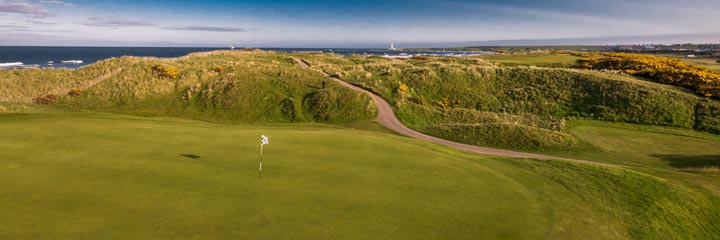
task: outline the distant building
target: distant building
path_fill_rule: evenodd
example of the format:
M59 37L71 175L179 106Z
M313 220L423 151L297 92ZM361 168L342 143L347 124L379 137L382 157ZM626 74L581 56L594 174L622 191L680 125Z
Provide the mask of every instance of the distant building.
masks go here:
M394 47L394 43L390 43L390 46L389 50L396 50L395 45Z
M688 57L686 58L696 58L696 55L692 54L690 54L686 56Z

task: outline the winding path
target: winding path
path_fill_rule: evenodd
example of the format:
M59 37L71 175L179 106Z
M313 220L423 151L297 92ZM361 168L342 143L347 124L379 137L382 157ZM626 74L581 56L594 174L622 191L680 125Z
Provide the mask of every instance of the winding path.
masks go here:
M582 163L606 166L611 166L618 167L619 165L597 162L593 161L576 159L553 156L513 151L475 146L451 141L435 137L422 133L410 129L399 121L389 103L379 96L371 92L357 86L353 85L338 78L323 72L326 77L341 85L356 91L366 93L375 103L378 110L376 121L382 125L402 135L451 147L459 150L481 154L509 157L522 158L547 159L554 159ZM303 60L293 58L303 69L309 69L309 65Z

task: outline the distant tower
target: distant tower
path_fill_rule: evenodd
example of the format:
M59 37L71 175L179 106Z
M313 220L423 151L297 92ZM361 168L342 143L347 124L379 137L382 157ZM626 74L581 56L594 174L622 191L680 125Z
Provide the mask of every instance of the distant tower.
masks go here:
M391 43L390 46L389 50L394 50L397 48L394 47L394 43Z

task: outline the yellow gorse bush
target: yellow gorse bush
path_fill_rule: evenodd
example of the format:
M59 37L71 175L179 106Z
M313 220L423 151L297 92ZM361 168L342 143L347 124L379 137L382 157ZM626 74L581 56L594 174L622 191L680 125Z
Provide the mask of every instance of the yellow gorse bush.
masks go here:
M178 70L172 67L165 66L161 65L157 65L152 68L152 69L155 74L157 74L158 77L162 78L177 79L179 75L179 74Z
M408 86L405 84L401 84L398 88L398 92L401 93L406 93L408 89Z
M211 70L214 72L219 73L224 71L225 69L225 67L223 66L215 66L217 67L213 67Z
M435 100L432 102L441 107L445 109L449 108L453 108L457 107L460 103L460 101L458 100L452 100L447 97L444 97L444 98L437 100Z
M682 62L678 59L665 57L660 57L648 55L620 53L594 53L592 54L583 54L590 59L582 59L577 61L577 67L585 69L604 70L618 70L629 75L646 78L655 82L683 87L693 90L698 94L705 97L720 98L720 74L708 70L708 69L687 64Z
M82 95L82 90L78 88L72 88L72 89L68 91L68 95L71 96L78 96Z

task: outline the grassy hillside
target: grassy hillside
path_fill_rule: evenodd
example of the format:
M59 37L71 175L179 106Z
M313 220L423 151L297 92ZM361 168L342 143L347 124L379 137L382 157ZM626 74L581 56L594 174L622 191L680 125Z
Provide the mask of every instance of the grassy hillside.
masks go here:
M93 84L95 80L110 76L122 68L123 61L117 59L102 61L92 65L75 70L61 69L26 69L0 70L0 102L23 102L27 103L31 102L34 97L47 95L48 94L63 95L67 94L70 89L77 88L85 88Z
M616 71L651 81L685 88L694 91L700 96L716 99L720 99L720 74L701 67L687 64L676 58L661 57L649 55L618 53L605 53L597 54L582 54L590 59L582 59L577 61L577 67L585 69L606 70Z
M720 104L676 87L653 83L613 72L527 67L504 67L488 57L447 58L417 57L408 60L311 54L283 54L255 51L220 51L170 59L126 57L111 59L76 70L0 70L0 176L0 239L162 239L193 238L226 239L706 239L718 239L720 209ZM616 164L620 167L605 167L551 160L514 159L473 155L395 135L370 120L376 113L368 98L328 81L324 89L322 70L374 91L392 103L400 119L410 127L440 137L478 145L517 149ZM271 137L265 149L264 180L257 180L258 140L261 133ZM539 65L559 60L541 55L524 55L518 65ZM299 57L310 63L312 70L302 70L292 58ZM223 125L217 123L250 123L254 125ZM335 125L371 130L365 131L342 128Z
M315 68L335 74L343 79L376 92L394 104L399 118L410 127L432 135L466 143L515 149L547 149L570 148L577 146L577 138L563 131L565 119L578 118L679 127L716 133L720 132L720 102L701 99L678 88L647 82L616 74L576 70L527 67L499 68L481 58L448 59L440 58L417 58L406 60L354 57L342 58L329 55L307 55L307 59Z
M10 100L28 99L49 94L56 94L60 96L53 106L67 109L104 111L140 115L185 117L220 122L254 123L259 122L302 122L345 123L372 118L376 112L368 97L331 83L323 90L322 85L324 78L320 73L301 70L287 55L256 51L220 51L209 53L198 53L175 59L143 58L126 57L107 60L76 71L62 70L22 70L0 71L0 78L8 84L1 87L2 91L18 93ZM157 66L178 72L176 77L164 76L155 70ZM82 90L80 96L67 96L67 92L74 88Z
M147 118L102 114L0 114L0 157L2 161L0 185L0 238L14 239L39 238L64 239L184 239L188 238L301 239L659 239L712 239L717 237L720 206L718 198L697 189L684 187L664 179L625 169L572 164L554 161L498 158L464 154L433 145L393 135L315 125L262 125L252 126L222 125L166 118ZM258 180L257 165L260 133L270 137L270 144L265 147L263 181Z

